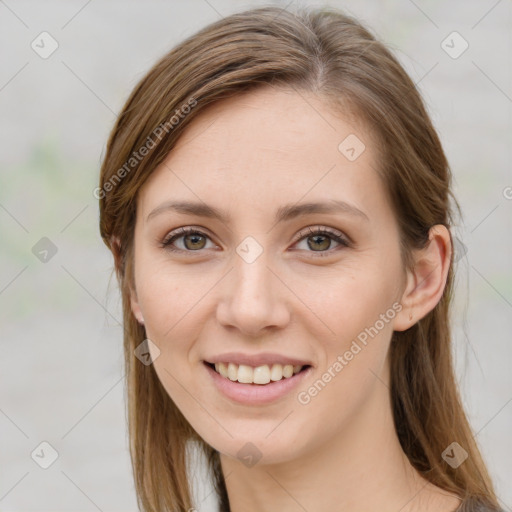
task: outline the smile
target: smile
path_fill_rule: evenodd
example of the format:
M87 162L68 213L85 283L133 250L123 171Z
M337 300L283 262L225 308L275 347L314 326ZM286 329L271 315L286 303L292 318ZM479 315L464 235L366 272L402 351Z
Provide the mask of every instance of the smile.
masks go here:
M231 362L228 363L220 362L221 363L207 364L223 377L234 382L249 384L257 384L264 385L268 383L290 378L310 365L282 365L277 363L270 365L265 364L260 366L254 367L242 364L239 365Z
M304 365L278 364L262 364L255 367L243 364L216 362L214 363L203 361L204 367L210 377L215 389L222 395L234 403L252 406L260 406L267 405L289 396L293 396L292 392L311 375L313 368L309 363Z

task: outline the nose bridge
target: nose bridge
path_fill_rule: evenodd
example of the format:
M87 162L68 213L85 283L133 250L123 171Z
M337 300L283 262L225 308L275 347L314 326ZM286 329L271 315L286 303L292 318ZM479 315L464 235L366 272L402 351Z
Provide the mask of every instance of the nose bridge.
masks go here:
M228 285L218 311L219 320L222 324L234 326L246 333L256 333L267 327L283 326L289 317L282 293L282 285L270 268L272 258L270 252L252 237L247 237L237 247L233 259L233 269L228 279Z
M254 259L246 259L239 254L237 249L237 255L234 260L234 286L235 294L246 300L257 299L268 299L272 294L272 289L275 283L271 283L273 275L268 268L269 261L268 252L264 251Z

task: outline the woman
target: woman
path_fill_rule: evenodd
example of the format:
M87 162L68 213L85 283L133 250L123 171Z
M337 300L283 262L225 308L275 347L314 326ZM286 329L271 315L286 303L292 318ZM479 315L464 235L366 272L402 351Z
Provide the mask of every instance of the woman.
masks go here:
M99 186L101 236L113 254L122 292L128 393L130 446L139 505L144 511L189 510L193 508L191 475L187 470L189 447L199 446L208 459L222 511L455 511L498 510L497 498L462 407L453 372L448 318L453 279L449 164L416 88L394 56L357 21L332 9L289 11L266 7L231 15L201 30L168 53L143 78L129 97L111 134L103 162Z

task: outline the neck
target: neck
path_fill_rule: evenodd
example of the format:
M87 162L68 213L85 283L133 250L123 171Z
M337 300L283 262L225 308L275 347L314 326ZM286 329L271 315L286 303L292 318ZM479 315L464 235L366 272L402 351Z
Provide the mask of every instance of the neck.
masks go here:
M411 466L400 445L394 426L388 387L377 381L373 395L344 429L300 457L292 457L280 463L247 467L238 460L221 454L221 466L225 477L231 512L267 512L271 503L271 509L286 512L329 510L360 512L374 510L394 510L402 512L425 511L452 512L461 501L429 483Z

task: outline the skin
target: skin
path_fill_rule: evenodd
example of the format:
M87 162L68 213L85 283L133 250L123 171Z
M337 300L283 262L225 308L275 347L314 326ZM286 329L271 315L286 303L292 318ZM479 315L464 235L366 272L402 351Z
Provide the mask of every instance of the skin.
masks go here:
M220 452L232 512L274 510L289 512L331 510L369 511L455 511L461 500L428 483L414 470L400 447L393 423L389 393L388 349L393 330L406 330L436 306L446 283L451 248L449 232L442 225L431 228L429 247L414 253L416 267L407 271L400 257L398 225L383 183L375 171L379 160L370 132L347 121L315 94L266 87L216 103L193 121L163 164L154 171L138 194L135 234L135 277L131 309L161 353L152 363L164 387L200 437ZM211 385L202 360L227 351L283 353L310 361L314 369L304 385L272 404L256 406L234 404ZM319 379L364 329L374 325L396 303L402 307L342 370L305 405L296 396ZM364 216L345 212L308 214L275 224L274 214L283 204L340 199L364 212ZM169 200L197 201L226 211L231 219L226 222L165 209L147 219L152 211ZM173 245L182 252L172 252L161 243L170 233L188 225L208 235L205 239L177 238ZM337 147L349 134L356 134L367 148L352 162ZM248 235L256 239L264 252L249 264L235 250ZM306 228L329 228L350 238L349 246L311 236ZM256 464L248 468L236 454L249 441L262 457Z

